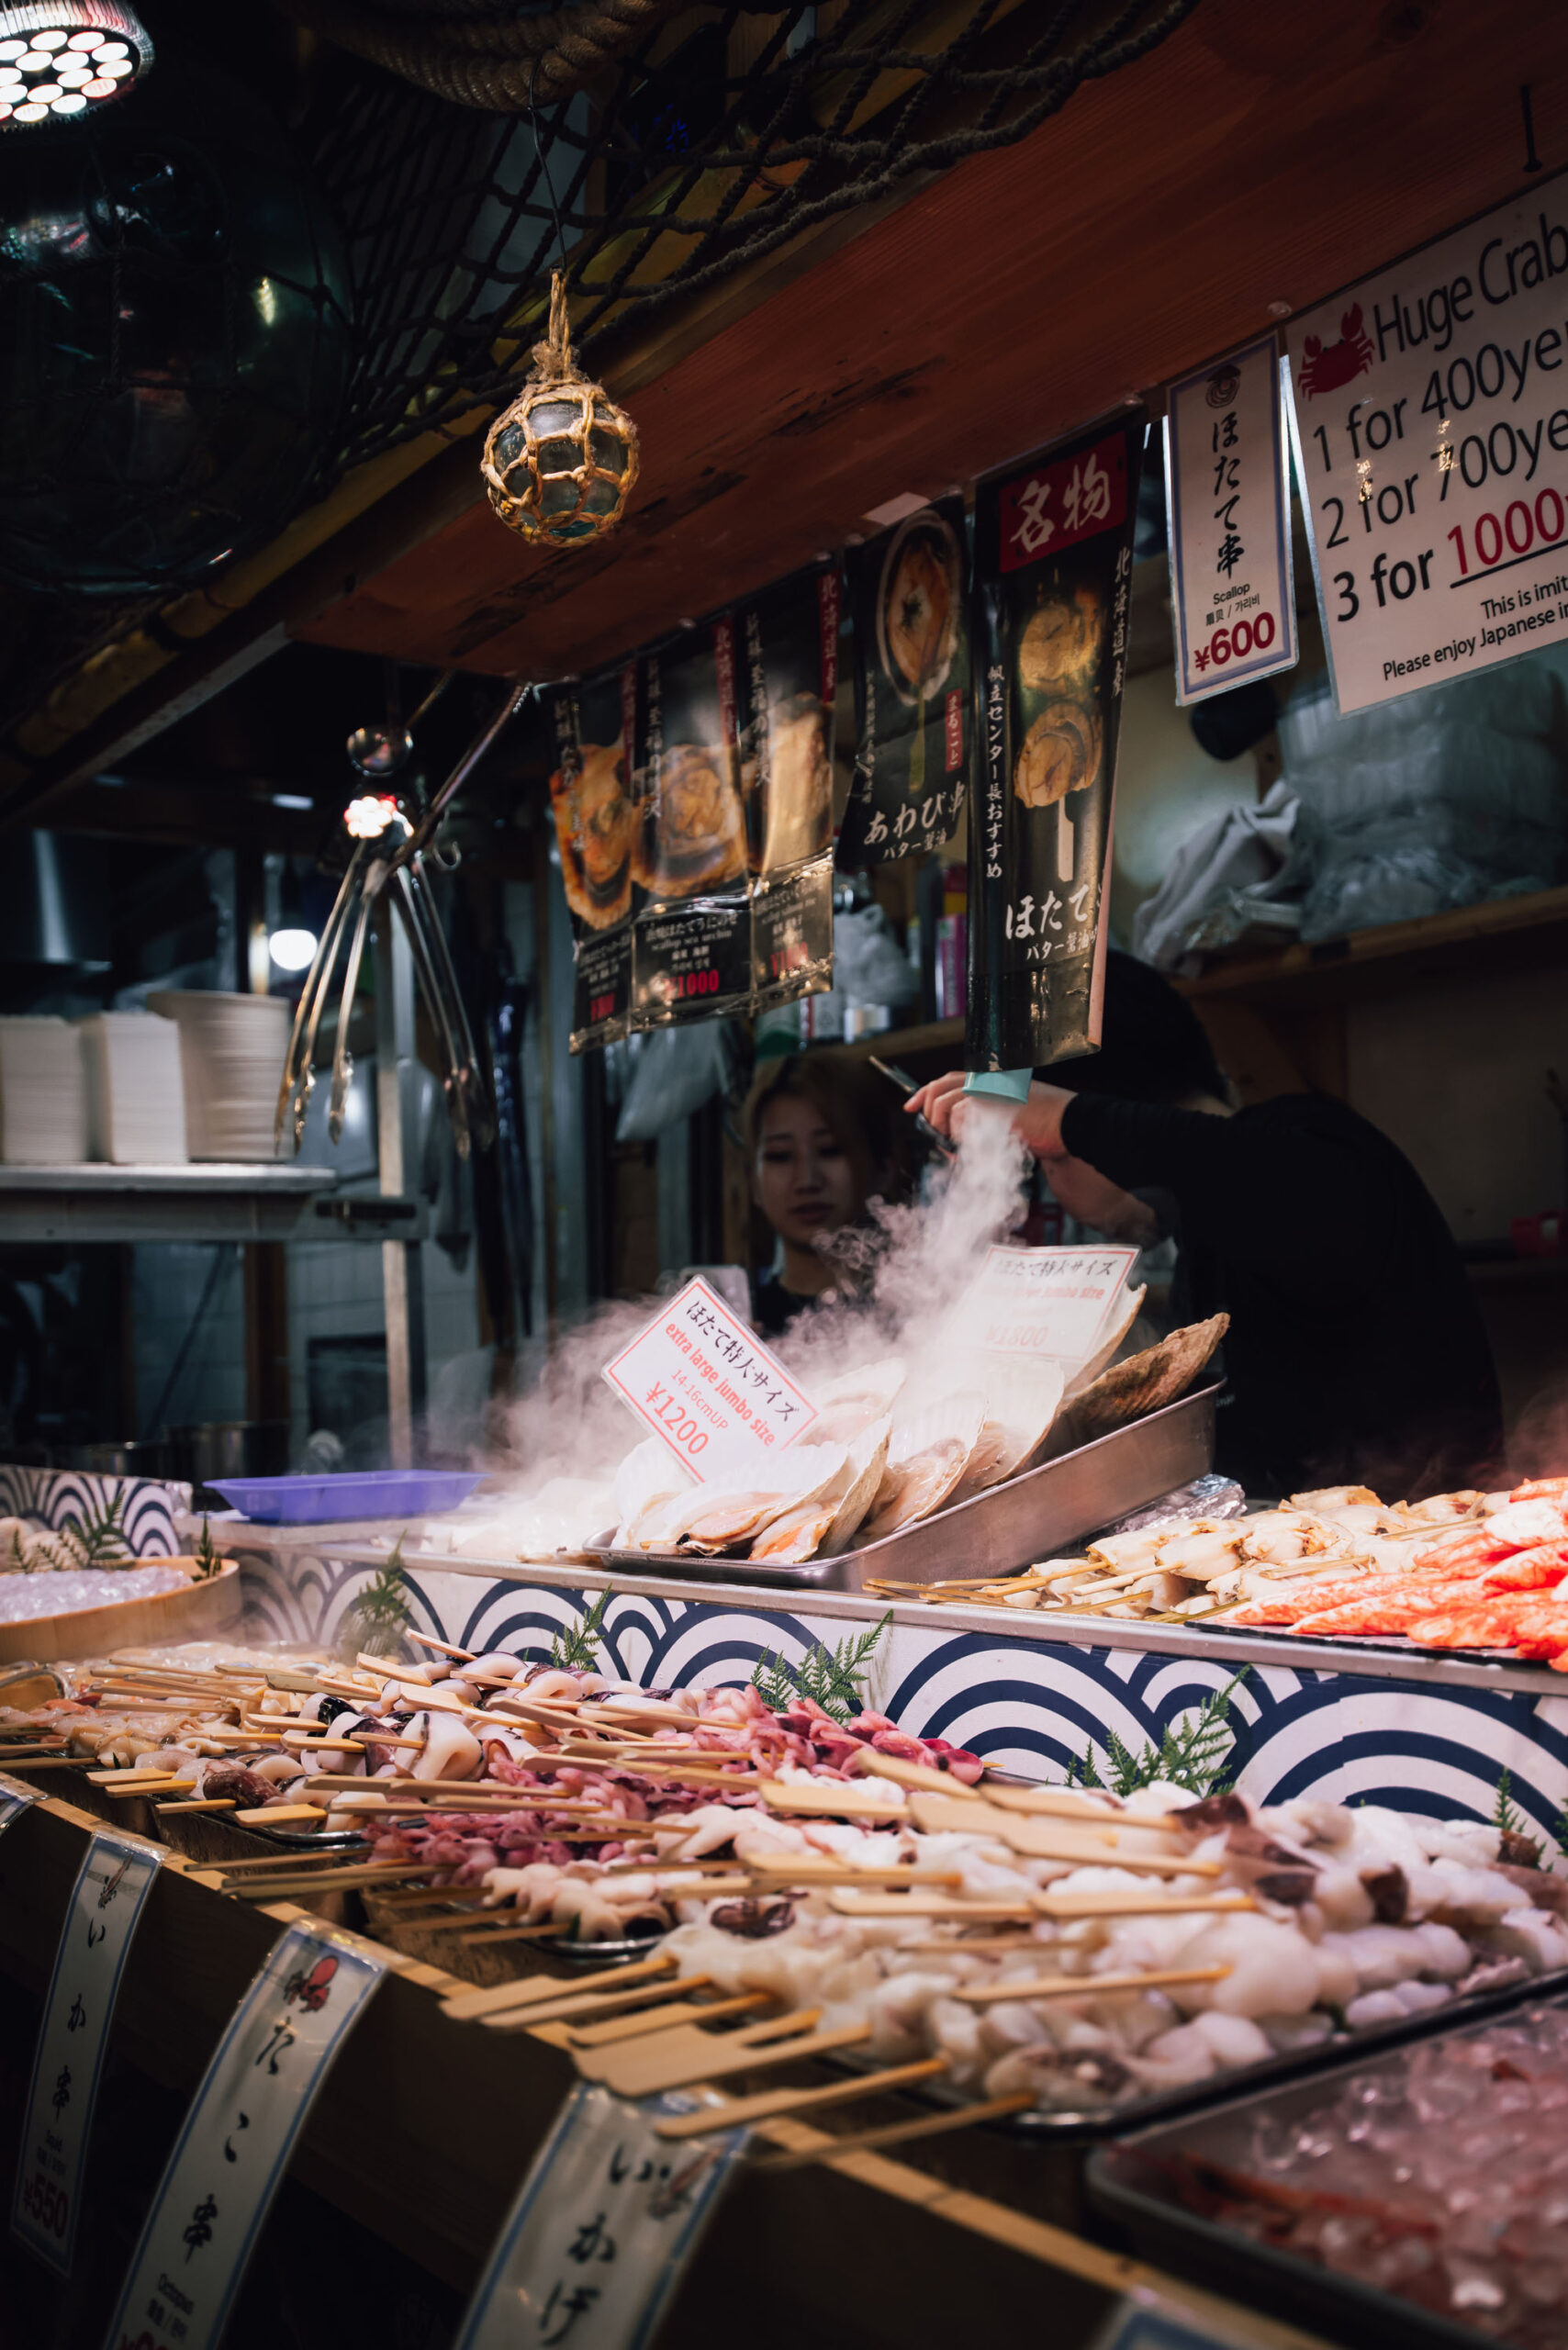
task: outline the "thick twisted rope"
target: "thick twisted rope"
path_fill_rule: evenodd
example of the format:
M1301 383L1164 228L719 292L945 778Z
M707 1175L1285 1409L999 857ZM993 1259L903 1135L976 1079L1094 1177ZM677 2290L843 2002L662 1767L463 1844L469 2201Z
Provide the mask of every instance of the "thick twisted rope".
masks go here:
M514 6L498 15L488 0L278 0L292 18L344 49L446 100L493 114L527 113L534 102L554 105L573 95L684 6L686 0L570 0L557 7L522 14Z

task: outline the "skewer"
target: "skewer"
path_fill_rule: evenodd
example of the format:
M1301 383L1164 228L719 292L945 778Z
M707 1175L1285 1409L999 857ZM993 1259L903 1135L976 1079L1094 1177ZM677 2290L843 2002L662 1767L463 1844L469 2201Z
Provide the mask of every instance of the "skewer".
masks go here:
M286 1825L323 1822L328 1815L322 1807L306 1802L235 1810L237 1824L274 1829Z
M556 1978L547 1978L558 1996L537 1998L525 2006L492 2011L476 2019L498 2030L520 2030L536 2023L562 2021L584 2014L599 2016L633 2009L644 2002L660 2000L668 1987L665 1969L658 1979L644 1981L633 1987L605 1993L585 1987L563 1986ZM712 1977L701 1975L683 1979L682 1990L711 1987Z
M1023 2090L970 2106L836 2138L812 2149L770 2155L754 2165L761 2172L776 2172L798 2168L819 2162L828 2163L851 2153L868 2152L903 2142L925 2138L1030 2109L1036 2103L1033 2092Z
M739 2098L727 2098L689 2113L668 2117L655 2125L656 2135L676 2140L705 2135L721 2129L829 2107L880 2094L947 2072L950 2059L942 2055L897 2065L819 2087L767 2091Z
M863 1787L853 1782L800 1785L764 1777L756 1783L759 1795L769 1811L848 1818L908 1818L909 1808L902 1787L896 1795L881 1795L872 1786Z
M828 1896L831 1908L846 1916L866 1919L952 1919L968 1922L1025 1920L1036 1914L1028 1897L992 1900L913 1892L910 1895L858 1893L851 1886L834 1886Z
M1047 1892L1036 1895L1034 1904L1038 1914L1058 1920L1101 1917L1252 1911L1257 1906L1249 1897L1238 1894L1215 1894L1170 1897L1152 1888L1147 1895L1136 1892L1064 1893Z
M562 1995L563 1986L556 1978L539 1977L514 1983L464 1991L450 1996L442 2001L442 2011L451 2021L475 2020L513 2008L532 2005L542 2000L553 2000ZM661 1953L617 1971L613 1981L622 1989L633 1982L667 1975L677 1964L674 1958Z
M210 1814L232 1811L236 1809L236 1798L181 1798L154 1803L154 1811L160 1816L169 1813L194 1814Z
M409 1629L404 1634L405 1638L453 1660L465 1662L471 1661L480 1652L458 1647L430 1635Z
M221 1890L241 1897L272 1900L300 1892L322 1889L345 1891L395 1881L403 1876L428 1874L431 1864L386 1863L361 1863L346 1867L303 1872L295 1876L285 1875L262 1881L249 1877L236 1882L226 1880Z
M552 1919L542 1923L517 1925L501 1931L490 1931L477 1925L459 1933L456 1939L460 1947L482 1941L487 1948L493 1943L512 1940L539 1940L562 1937L562 1927Z
M861 1774L885 1778L904 1788L950 1795L958 1799L981 1800L979 1790L954 1779L952 1774L921 1763L884 1754L871 1748L860 1749L856 1764Z
M852 1885L891 1886L926 1885L955 1888L962 1886L961 1872L897 1863L879 1867L862 1867L824 1857L802 1856L794 1860L783 1858L751 1864L751 1874L767 1891L792 1886Z
M1050 1975L989 1986L965 1986L947 1995L962 2003L976 2006L994 2005L1015 1999L1027 2000L1064 1997L1098 1997L1107 1993L1132 1992L1221 1980L1233 1971L1228 1964L1206 1968L1161 1970L1092 1975Z
M599 2048L678 2028L691 2022L705 2023L777 2005L776 1995L764 1991L750 1991L709 2002L682 1998L628 2016L622 2015L608 2020L568 2029L567 2039L572 2050Z
M579 2073L623 2095L638 2097L748 2071L767 2069L865 2042L871 2036L869 2024L818 2030L821 2009L810 2007L717 2035L690 2021L624 2045L573 2050Z

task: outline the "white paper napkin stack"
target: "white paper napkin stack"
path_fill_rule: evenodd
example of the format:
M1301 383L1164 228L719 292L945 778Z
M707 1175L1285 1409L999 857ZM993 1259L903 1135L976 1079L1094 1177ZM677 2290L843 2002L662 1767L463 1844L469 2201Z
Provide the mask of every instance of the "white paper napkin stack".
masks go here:
M288 998L209 991L165 990L149 996L150 1010L174 1020L178 1029L184 1080L187 1147L191 1160L230 1162L274 1159L274 1119L294 1011Z
M179 1035L173 1024L146 1012L109 1012L87 1016L79 1022L87 1085L89 1147L94 1158L123 1165L180 1164L187 1160L185 1095Z
M0 1016L0 1159L8 1164L54 1165L81 1163L87 1157L87 1119L84 1073L80 1038L74 1026L62 1017Z

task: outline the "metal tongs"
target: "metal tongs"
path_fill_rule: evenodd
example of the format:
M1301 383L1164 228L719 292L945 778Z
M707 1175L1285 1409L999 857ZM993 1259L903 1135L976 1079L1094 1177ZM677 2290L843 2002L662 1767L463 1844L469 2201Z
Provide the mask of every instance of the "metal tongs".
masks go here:
M345 810L343 822L353 846L299 1001L288 1047L274 1120L274 1149L290 1122L297 1152L315 1081L313 1065L318 1035L342 948L348 942L338 1013L328 1126L331 1143L340 1141L353 1069L348 1044L349 1024L373 912L380 900L388 896L405 928L417 979L434 1024L442 1056L443 1091L456 1150L465 1159L475 1143L487 1149L494 1139L495 1121L487 1088L429 881L429 861L437 827L453 800L534 688L518 683L468 748L417 822L390 796L356 798Z
M950 1160L957 1157L957 1145L939 1132L922 1113L916 1113L914 1126L924 1142L944 1158ZM894 1083L907 1097L919 1090L915 1080L898 1065L885 1062L874 1055L868 1055L869 1066Z

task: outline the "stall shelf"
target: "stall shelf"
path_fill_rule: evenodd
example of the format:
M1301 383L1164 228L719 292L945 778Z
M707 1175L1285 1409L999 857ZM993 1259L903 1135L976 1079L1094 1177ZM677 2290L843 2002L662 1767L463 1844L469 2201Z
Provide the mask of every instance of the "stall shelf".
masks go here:
M1001 1607L880 1600L873 1594L790 1595L746 1583L692 1583L554 1561L529 1564L452 1554L456 1518L408 1521L364 1541L337 1528L293 1529L286 1546L263 1528L225 1523L222 1547L241 1563L247 1629L255 1639L335 1640L352 1602L399 1538L412 1624L463 1647L543 1651L610 1583L601 1640L606 1670L651 1685L710 1685L744 1679L769 1654L790 1661L890 1617L877 1653L867 1698L918 1736L945 1738L1029 1776L1058 1778L1093 1744L1103 1751L1109 1730L1137 1752L1207 1694L1242 1673L1231 1697L1239 1785L1262 1801L1311 1793L1330 1800L1378 1800L1438 1817L1493 1817L1503 1772L1529 1823L1553 1841L1568 1798L1568 1687L1545 1665L1444 1657L1392 1643L1369 1646L1101 1618L1094 1622Z
M772 2350L832 2333L878 2350L914 2350L963 2336L982 2294L989 2333L1025 2340L1048 2311L1053 2339L1070 2350L1096 2342L1113 2313L1130 2303L1226 2350L1322 2350L1311 2335L1172 2280L1034 2214L1030 2148L971 2132L937 2142L920 2165L869 2152L831 2154L834 2132L783 2119L760 2126L759 2149L823 2156L778 2174L744 2168L720 2209L655 2337L660 2349L721 2335ZM461 1985L440 1970L376 1946L387 1974L327 2083L300 2139L290 2184L314 2200L327 2227L345 2221L343 2251L315 2315L334 2331L372 2322L415 2263L432 2281L433 2340L447 2339L486 2251L574 2076L555 2026L498 2035L447 2017L440 2002ZM12 2242L0 2251L0 2288L45 2338L99 2339L124 2258L182 2109L244 1987L281 1928L309 1914L290 1902L253 1906L223 1894L214 1873L168 1853L124 1972L111 2039L129 2143L100 2125L89 2164L86 2190L108 2223L87 2232L84 2273L57 2291ZM24 2080L39 2006L73 1884L97 1818L56 1797L40 1797L0 1839L0 1970L8 1992L0 2026L0 2067ZM274 2207L252 2274L299 2273L299 2203ZM366 2233L376 2241L368 2272L351 2264ZM1007 2189L1007 2199L971 2183L987 2172Z

